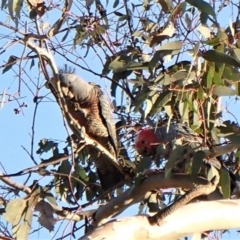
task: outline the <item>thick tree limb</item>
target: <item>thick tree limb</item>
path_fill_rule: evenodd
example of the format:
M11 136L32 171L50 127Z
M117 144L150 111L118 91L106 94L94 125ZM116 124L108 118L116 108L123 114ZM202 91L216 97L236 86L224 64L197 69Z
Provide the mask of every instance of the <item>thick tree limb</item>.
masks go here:
M79 240L93 240L97 239L114 240L136 240L171 239L177 239L196 233L200 233L205 231L214 230L232 229L240 227L240 200L220 200L216 201L211 201L192 203L184 206L165 218L161 226L156 226L158 225L151 226L148 220L148 215L140 215L127 218L121 218L117 220L113 220L102 226L96 229L92 232L80 238Z
M191 175L183 174L172 174L171 178L166 179L164 173L165 172L157 172L145 179L139 184L136 186L134 185L130 188L114 199L113 198L110 202L98 209L99 210L95 213L93 226L97 227L106 222L108 218L113 216L126 209L133 204L139 202L143 199L145 194L149 191L156 189L179 188L190 189L194 187ZM213 200L222 199L222 196L218 189L208 196L208 200ZM207 184L208 182L205 178L198 177L195 183L198 184Z

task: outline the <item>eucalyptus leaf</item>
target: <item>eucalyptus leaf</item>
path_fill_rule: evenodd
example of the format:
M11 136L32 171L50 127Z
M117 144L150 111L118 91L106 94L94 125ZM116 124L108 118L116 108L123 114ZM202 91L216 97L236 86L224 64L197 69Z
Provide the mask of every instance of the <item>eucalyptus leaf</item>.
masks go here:
M230 56L218 51L212 50L210 50L202 53L202 57L206 60L212 62L224 63L229 65L231 66L240 67L240 62L237 61L237 60Z

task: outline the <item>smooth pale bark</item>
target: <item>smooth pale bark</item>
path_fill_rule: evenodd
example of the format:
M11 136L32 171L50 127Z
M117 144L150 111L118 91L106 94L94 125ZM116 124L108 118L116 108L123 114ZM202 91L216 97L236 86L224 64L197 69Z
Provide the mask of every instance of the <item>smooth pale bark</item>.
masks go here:
M240 200L219 200L215 201L209 201L193 203L187 205L177 210L173 213L165 218L163 223L159 226L151 226L148 221L147 215L140 215L127 218L122 218L115 220L113 220L96 229L91 233L80 238L79 240L102 240L100 239L109 240L142 240L171 239L176 239L190 235L194 233L198 233L210 230L232 229L240 227Z

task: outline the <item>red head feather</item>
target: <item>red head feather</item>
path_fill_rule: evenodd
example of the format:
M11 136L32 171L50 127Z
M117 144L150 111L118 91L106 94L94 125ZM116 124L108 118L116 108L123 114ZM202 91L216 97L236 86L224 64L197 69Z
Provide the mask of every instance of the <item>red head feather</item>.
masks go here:
M156 154L156 149L158 144L156 134L155 134L153 129L144 129L140 131L135 140L135 148L137 152L143 156L152 156Z

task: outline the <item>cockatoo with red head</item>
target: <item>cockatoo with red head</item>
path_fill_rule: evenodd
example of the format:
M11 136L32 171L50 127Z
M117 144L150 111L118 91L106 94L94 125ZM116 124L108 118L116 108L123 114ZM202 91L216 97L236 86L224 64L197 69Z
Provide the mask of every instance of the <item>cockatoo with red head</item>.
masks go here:
M155 156L157 152L158 145L165 144L165 150L162 157L167 159L170 155L172 150L172 141L180 139L182 140L182 145L183 149L191 149L191 157L194 151L206 150L208 147L203 145L203 141L201 137L198 136L195 132L185 125L180 123L174 123L169 125L169 130L167 126L159 127L155 129L148 128L140 130L135 140L135 148L138 153L143 156ZM216 158L209 160L213 165L218 168L222 168L220 162ZM183 156L187 152L183 150Z

